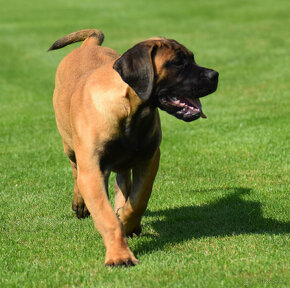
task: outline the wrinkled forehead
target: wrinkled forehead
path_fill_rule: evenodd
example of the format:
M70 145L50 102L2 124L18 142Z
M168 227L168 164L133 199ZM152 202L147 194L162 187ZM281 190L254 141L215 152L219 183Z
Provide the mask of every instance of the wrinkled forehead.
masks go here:
M165 56L169 56L178 55L191 56L193 53L183 45L178 42L177 41L172 39L168 39L164 37L158 36L160 37L154 37L150 38L145 41L144 42L149 45L156 45L158 48L156 52L158 54L162 53L164 57Z
M155 47L153 59L154 64L157 74L159 74L160 78L162 78L163 73L167 64L178 59L188 59L188 60L192 59L192 52L186 48L186 47L175 40L171 39L167 39L163 37L155 37L142 42L146 45L153 47Z

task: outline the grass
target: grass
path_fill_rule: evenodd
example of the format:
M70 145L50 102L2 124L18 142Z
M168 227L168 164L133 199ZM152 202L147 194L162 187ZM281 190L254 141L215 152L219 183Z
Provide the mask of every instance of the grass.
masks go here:
M0 50L0 108L0 287L290 287L289 268L289 210L289 57L290 53L289 23L289 1L251 0L181 1L116 1L67 1L25 1L16 0L1 3L0 18L1 43ZM100 236L94 229L91 218L79 221L71 211L73 180L68 162L62 151L61 140L56 128L52 103L55 70L61 58L79 44L51 53L45 52L55 40L68 33L85 28L100 28L105 34L105 45L123 52L137 42L156 35L162 35L176 39L194 51L197 62L220 72L220 82L218 92L202 100L207 118L187 124L161 112L163 135L161 163L148 209L143 220L143 236L127 240L142 264L130 269L105 269L104 264L104 249Z

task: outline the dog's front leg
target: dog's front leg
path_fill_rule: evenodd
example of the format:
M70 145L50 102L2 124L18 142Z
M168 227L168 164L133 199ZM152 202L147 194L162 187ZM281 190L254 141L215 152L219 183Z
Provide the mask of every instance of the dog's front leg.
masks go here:
M159 147L155 152L151 159L148 159L141 162L135 167L132 169L133 173L133 186L123 207L122 207L117 210L117 214L121 221L122 221L125 233L129 236L133 234L140 234L141 230L141 219L147 207L148 202L151 194L154 180L158 170L160 157L160 152Z
M91 214L96 228L101 234L106 249L105 266L114 266L123 265L128 266L137 264L138 261L128 246L126 238L122 228L122 225L115 214L107 196L105 185L105 178L101 170L98 165L98 158L94 155L87 152L89 151L77 147L76 151L76 155L78 166L78 176L77 180L80 191L87 207Z

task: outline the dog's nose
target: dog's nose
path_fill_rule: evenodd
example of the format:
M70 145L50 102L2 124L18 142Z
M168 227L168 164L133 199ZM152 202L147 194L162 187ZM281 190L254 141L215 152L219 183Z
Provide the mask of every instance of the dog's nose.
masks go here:
M211 80L216 81L218 79L219 73L217 71L213 70L208 70L206 74L206 75L210 81Z

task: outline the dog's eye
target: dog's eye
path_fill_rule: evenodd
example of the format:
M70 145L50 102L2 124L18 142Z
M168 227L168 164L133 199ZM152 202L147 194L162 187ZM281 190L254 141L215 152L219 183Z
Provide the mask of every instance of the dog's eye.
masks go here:
M178 58L171 61L172 66L173 65L179 67L179 66L183 66L185 64L185 60L182 58Z

